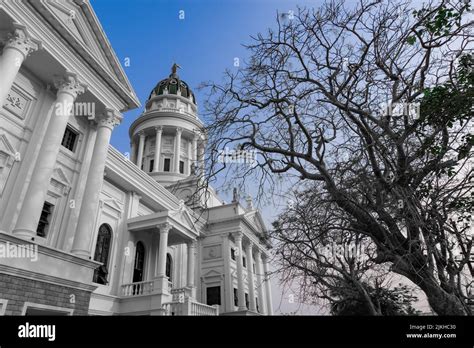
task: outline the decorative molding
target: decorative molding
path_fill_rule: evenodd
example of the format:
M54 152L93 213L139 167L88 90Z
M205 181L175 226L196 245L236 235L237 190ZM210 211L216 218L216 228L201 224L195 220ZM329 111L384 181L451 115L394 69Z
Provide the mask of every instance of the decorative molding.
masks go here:
M75 100L78 95L82 94L87 90L87 86L79 81L76 74L70 72L66 72L64 76L59 76L54 79L54 86L58 89L57 94L64 93L70 94Z
M8 34L7 41L5 45L4 50L9 48L14 49L18 51L23 55L24 59L29 55L37 50L41 49L41 41L31 38L25 26L14 22L15 29L13 33Z
M99 122L98 120L99 127L106 127L113 130L114 127L120 124L123 119L123 117L119 112L112 109L107 108L104 113L99 118Z

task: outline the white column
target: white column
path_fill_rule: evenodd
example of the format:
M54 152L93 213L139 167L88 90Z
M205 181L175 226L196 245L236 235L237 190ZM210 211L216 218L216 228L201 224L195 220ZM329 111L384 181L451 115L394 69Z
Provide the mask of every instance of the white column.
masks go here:
M271 289L269 276L268 265L268 260L264 258L263 262L265 277L265 290L267 303L267 315L273 315L273 309L272 302Z
M264 274L262 268L262 263L260 250L257 250L256 253L255 261L256 265L257 281L257 288L259 307L260 313L264 313L263 314L267 313L266 308L266 306L264 294Z
M176 129L175 144L175 165L174 170L175 168L175 173L179 173L180 151L181 153L181 140L182 128L177 127L179 128Z
M249 294L249 310L256 312L257 312L256 304L255 299L254 280L253 265L252 245L250 242L246 247L247 269L247 275Z
M198 170L200 176L204 175L204 143L202 143L201 146L198 147L198 165L199 169Z
M161 148L161 144L162 128L160 125L159 127L155 127L156 133L155 146L154 165L153 171L156 172L160 171L159 170L159 165Z
M247 310L245 299L244 281L243 276L243 261L242 238L242 233L235 233L234 238L236 245L237 251L236 255L237 261L237 267L238 289L238 310Z
M130 159L132 162L132 163L136 164L137 158L137 146L136 141L135 141L132 136L132 140L130 145L131 149Z
M39 49L41 45L39 41L32 39L28 34L25 27L20 25L15 25L16 27L15 31L9 35L6 43L3 49L3 53L0 57L0 107L4 104L19 70L23 62L29 54Z
M171 228L171 224L166 223L156 226L159 228L160 234L159 246L158 255L157 276L158 280L158 287L166 292L168 289L168 279L166 276L166 263L168 243L168 238L169 232Z
M196 285L194 283L195 263L196 245L196 241L191 241L187 243L187 287L192 288Z
M139 143L137 159L137 166L141 169L143 161L144 150L145 142L145 138L146 136L143 130L138 133L139 135Z
M71 252L79 257L88 258L91 256L91 243L95 230L95 222L93 218L96 214L103 181L105 165L109 147L110 138L114 127L122 121L122 116L117 112L111 109L106 109L105 113L98 119L97 133L83 197L79 214L78 221Z
M192 154L191 156L192 166L194 170L194 173L190 173L192 174L197 175L199 169L198 166L197 158L198 154L198 142L199 136L196 134L195 133L192 142Z
M85 91L85 86L78 82L76 75L68 72L62 79L54 81L58 89L56 100L51 107L50 112L52 113L37 160L34 172L31 178L16 225L13 231L14 234L20 237L29 238L36 236L36 230L44 202L46 198L51 176L55 167L62 140L69 118L73 110L73 104L77 96Z

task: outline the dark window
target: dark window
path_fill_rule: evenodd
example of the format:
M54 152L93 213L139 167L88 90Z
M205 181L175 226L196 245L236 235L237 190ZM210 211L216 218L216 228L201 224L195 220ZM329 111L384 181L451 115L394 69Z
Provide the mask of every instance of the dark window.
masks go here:
M172 258L170 254L168 253L166 257L166 276L167 276L169 281L172 282Z
M245 298L246 308L249 309L249 297L248 293L245 293Z
M254 262L253 264L253 272L255 275L256 271L256 266Z
M48 202L44 202L43 208L41 213L39 222L37 228L37 236L42 237L46 237L48 231L48 227L50 223L52 212L54 206Z
M133 280L133 282L140 282L143 280L143 276L145 257L145 249L144 244L140 241L139 241L136 246L136 251L134 267Z
M221 305L221 288L220 286L216 286L214 287L209 287L206 289L207 305Z
M149 172L151 172L153 171L154 164L154 160L152 159L151 161L150 159Z
M65 131L62 141L61 145L69 150L74 152L75 148L75 146L78 134L68 126Z
M106 285L108 282L107 278L108 274L108 261L111 242L112 234L111 228L106 224L102 224L99 229L98 237L95 251L94 260L104 264L94 271L93 282L100 284Z
M238 296L237 289L235 288L233 289L234 297L234 305L237 306L238 306Z
M246 265L246 259L244 255L243 257L243 266L245 269Z
M236 260L235 249L233 248L231 248L231 256L232 260L236 261L234 260Z
M164 161L164 167L163 171L166 172L170 172L170 166L171 162L170 158L165 158Z
M182 174L184 174L184 163L185 162L181 161L179 163L179 172Z
M258 297L256 297L255 300L257 312L260 312L259 307Z

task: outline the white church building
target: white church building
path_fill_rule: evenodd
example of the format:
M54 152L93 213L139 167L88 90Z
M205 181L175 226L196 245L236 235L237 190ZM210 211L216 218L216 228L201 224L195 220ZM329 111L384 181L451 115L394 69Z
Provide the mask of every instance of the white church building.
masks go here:
M175 63L170 74L153 88L141 114L130 126L130 158L109 145L112 132L127 111L141 106L88 0L0 0L0 315L272 315L272 299L268 275L270 247L262 218L249 199L242 204L236 194L232 203L224 203L211 188L199 199L194 193L203 173L206 139L193 90L179 77Z

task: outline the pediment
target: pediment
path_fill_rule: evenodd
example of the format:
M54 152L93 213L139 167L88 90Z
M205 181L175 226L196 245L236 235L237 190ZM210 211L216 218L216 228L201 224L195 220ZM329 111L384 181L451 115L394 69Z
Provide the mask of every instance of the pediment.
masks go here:
M70 1L50 0L46 0L45 5L62 25L66 28L75 39L81 42L84 46L88 48L90 52L97 59L110 71L113 71L110 65L106 60L100 46L99 46L97 41L98 39L92 29L88 24L88 22L81 8Z
M32 4L75 50L90 62L97 69L104 71L125 89L133 94L133 97L136 98L132 87L126 76L118 59L89 1L85 0L30 0Z
M69 180L64 172L61 168L62 167L58 167L54 169L51 179L61 184L65 187L70 187L71 185L70 181Z
M1 134L0 137L0 152L6 153L5 154L9 157L14 157L16 151L13 146L9 141L5 134Z
M215 277L220 277L221 275L222 274L215 270L209 270L209 271L205 273L200 277L204 278Z

